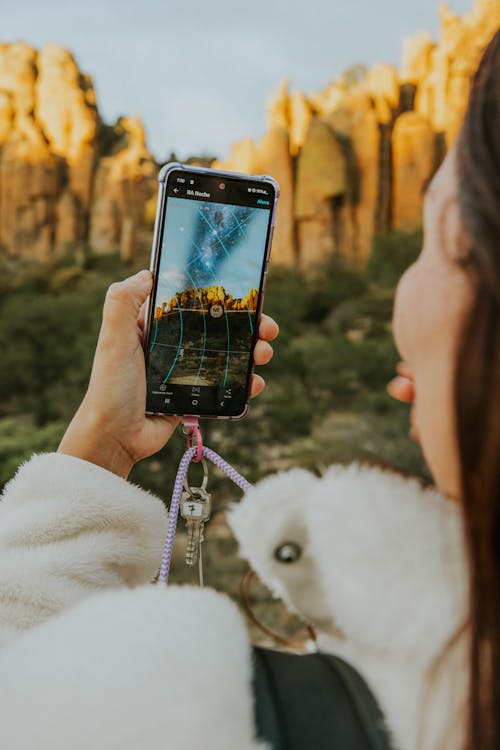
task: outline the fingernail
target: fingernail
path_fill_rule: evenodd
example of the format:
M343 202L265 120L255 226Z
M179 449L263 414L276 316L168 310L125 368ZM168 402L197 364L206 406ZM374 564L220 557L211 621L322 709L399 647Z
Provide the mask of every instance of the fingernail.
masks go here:
M151 271L147 270L148 269L143 269L135 274L132 278L142 281L147 281L151 280L151 275L152 277Z

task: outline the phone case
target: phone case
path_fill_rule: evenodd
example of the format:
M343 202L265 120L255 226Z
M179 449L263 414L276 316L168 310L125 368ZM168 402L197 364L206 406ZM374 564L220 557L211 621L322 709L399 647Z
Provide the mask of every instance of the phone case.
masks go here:
M166 185L169 173L175 170L181 170L214 176L266 182L271 183L275 191L275 199L271 211L271 222L269 234L264 256L264 271L261 291L258 302L256 314L256 320L260 317L262 310L270 253L274 231L276 210L280 192L279 183L270 175L254 175L200 167L195 167L175 162L171 162L164 165L160 170L158 177L159 189L153 237L150 265L151 272L155 275L157 268L160 252L159 240L162 235L162 223L164 216L164 207L166 196ZM247 392L245 407L241 415L201 415L192 413L188 414L174 414L170 416L193 416L202 419L218 419L237 420L242 418L248 413L249 405L249 397ZM151 322L150 318L151 294L146 302L145 315L146 326L144 342L149 342ZM146 411L147 415L164 414L161 412L153 412ZM250 372L253 373L253 364Z

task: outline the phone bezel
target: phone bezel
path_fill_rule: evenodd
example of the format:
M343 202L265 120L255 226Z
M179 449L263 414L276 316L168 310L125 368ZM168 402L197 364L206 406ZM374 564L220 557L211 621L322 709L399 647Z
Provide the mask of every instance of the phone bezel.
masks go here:
M164 165L160 170L158 177L159 186L150 264L150 269L154 278L153 289L146 302L145 313L144 348L146 369L147 371L148 357L147 345L150 339L151 323L151 309L152 299L156 291L156 281L161 252L161 239L163 235L167 194L167 181L171 172L181 170L187 172L247 181L257 181L270 184L274 190L274 200L270 214L270 220L263 260L260 287L260 291L256 313L257 322L261 315L271 247L274 229L276 212L280 191L278 182L270 175L255 175L187 165L176 162L171 162ZM246 387L246 395L244 408L241 414L235 415L184 413L180 414L173 412L145 411L146 415L156 416L157 415L183 417L196 417L200 419L218 419L235 420L242 419L249 411L249 393L250 381L254 366L252 361L248 371ZM258 337L258 325L253 334L252 352Z

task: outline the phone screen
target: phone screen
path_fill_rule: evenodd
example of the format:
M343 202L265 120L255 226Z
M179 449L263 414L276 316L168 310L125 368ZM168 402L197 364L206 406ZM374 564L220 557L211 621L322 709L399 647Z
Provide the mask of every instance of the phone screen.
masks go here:
M272 182L177 169L168 172L156 241L157 247L155 277L146 347L147 367L147 398L146 411L154 413L217 416L240 416L245 413L254 347L256 340L260 296L262 292L276 191Z

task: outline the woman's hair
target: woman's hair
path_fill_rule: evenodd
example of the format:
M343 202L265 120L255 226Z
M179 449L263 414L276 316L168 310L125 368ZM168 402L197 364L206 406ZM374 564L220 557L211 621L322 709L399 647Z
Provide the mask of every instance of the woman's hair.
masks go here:
M475 291L473 305L462 332L455 377L455 399L465 531L470 561L471 640L470 661L470 691L467 750L491 750L500 748L500 30L487 47L474 78L467 111L457 142L457 168L459 209L467 243L465 265L474 278Z

